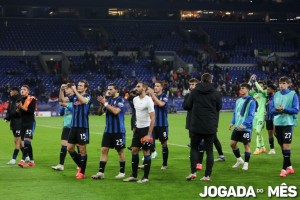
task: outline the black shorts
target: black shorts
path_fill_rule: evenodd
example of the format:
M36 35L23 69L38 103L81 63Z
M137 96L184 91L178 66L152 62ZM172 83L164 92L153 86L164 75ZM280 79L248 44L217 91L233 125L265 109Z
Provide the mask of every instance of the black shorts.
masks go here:
M291 144L292 140L293 133L294 127L292 126L275 126L275 134L277 135L275 135L277 139L279 145L287 144Z
M71 128L65 127L64 127L62 131L61 138L61 140L68 140L69 135Z
M82 128L72 127L69 133L68 142L68 143L73 144L78 144L80 145L89 144L89 129L85 128Z
M104 133L102 139L102 147L114 148L118 151L125 148L126 146L126 140L125 133Z
M134 147L138 147L138 148L142 147L141 138L142 138L148 134L149 128L150 127L145 127L143 128L136 128L136 130L133 135L132 142L131 146Z
M273 120L266 120L266 129L269 130L273 130L274 128Z
M25 126L22 127L21 132L21 139L24 140L24 138L34 139L33 138L35 127L35 123L33 123L31 124L29 126L29 124Z
M241 142L245 145L251 142L252 133L248 131L239 131L235 130L232 132L231 139L231 140Z
M153 138L155 139L159 139L160 142L163 143L168 140L168 127L166 126L162 127L154 127L153 132Z
M15 138L16 137L21 137L21 130L12 130L12 132Z

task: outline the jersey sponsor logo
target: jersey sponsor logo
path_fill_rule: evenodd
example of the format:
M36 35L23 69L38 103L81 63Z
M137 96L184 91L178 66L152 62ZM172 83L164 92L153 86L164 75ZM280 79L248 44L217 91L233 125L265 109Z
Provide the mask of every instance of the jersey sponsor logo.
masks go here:
M80 105L83 104L79 101L76 101L75 100L74 105Z
M116 105L119 105L117 106L123 108L124 107L124 103L122 102L120 102Z

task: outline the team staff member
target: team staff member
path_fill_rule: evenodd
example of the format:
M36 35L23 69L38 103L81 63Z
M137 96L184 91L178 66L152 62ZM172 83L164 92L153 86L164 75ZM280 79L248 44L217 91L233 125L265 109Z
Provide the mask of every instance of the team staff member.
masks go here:
M87 92L88 86L88 82L84 80L79 80L77 87L73 84L71 87L75 95L69 97L69 101L73 103L72 122L68 140L68 144L67 149L70 155L78 167L78 170L76 176L77 179L85 179L85 172L87 160L87 156L86 145L89 144L89 121L88 117L90 105L90 96ZM59 96L59 101L66 102L65 96L64 95L64 91L68 85L62 83ZM80 153L79 155L75 150L75 145L78 144Z
M22 122L21 133L21 138L23 142L24 140L24 147L22 160L18 163L19 166L23 168L25 164L25 158L28 154L30 160L26 165L26 167L31 167L35 166L33 155L33 151L31 142L33 138L35 127L35 119L34 112L36 107L37 99L33 96L29 95L30 91L30 89L28 85L23 85L21 88L21 95L22 97L21 101L16 104L17 108L16 112L20 113Z
M18 87L11 87L10 90L10 96L9 103L7 111L6 116L4 119L5 122L10 122L10 129L12 130L14 137L14 141L15 147L12 158L7 164L12 165L16 164L16 159L18 155L20 148L22 152L23 150L21 138L21 128L22 124L21 117L20 113L16 112L17 106L16 108L16 103L21 99L21 95L19 94L19 90L20 91Z
M202 165L204 149L204 142L202 139L202 142L200 142L197 153L198 154L194 156L190 156L191 166L191 172L186 178L187 180L191 180L196 178L196 175L197 169L202 170ZM189 91L191 91L195 88L197 83L200 82L195 78L193 78L189 80ZM188 131L190 127L191 115L191 110L187 110L186 123L186 128ZM187 106L188 107L187 103L190 93L189 93L184 96L184 100L182 106L185 110ZM193 162L192 158L198 158L196 162L196 160ZM189 138L191 138L191 134L189 130ZM194 164L197 163L196 165ZM195 151L194 153L196 153Z
M150 97L146 95L147 85L142 82L138 82L136 86L136 92L138 96L134 98L133 102L136 110L136 130L134 133L132 140L132 175L122 181L127 182L135 182L144 183L149 181L148 177L149 175L151 164L150 147L151 149L151 139L152 141L151 135L154 127L155 117L154 105L153 101ZM138 182L137 176L138 171L139 157L138 153L141 146L143 151L144 157L144 175Z
M119 96L119 90L115 84L109 84L107 92L108 98L100 96L96 99L100 102L99 114L102 115L105 111L106 115L106 124L102 140L102 153L100 159L99 165L99 169L98 173L92 176L93 179L104 179L104 174L105 168L108 158L109 148L115 148L118 153L119 157L120 170L118 175L115 176L115 178L120 179L125 177L125 155L124 150L126 143L126 137L125 133L126 133L124 121L125 109L125 101L123 97Z
M216 91L212 83L213 76L208 73L204 73L201 77L201 82L197 84L195 89L192 90L189 96L187 101L187 105L186 109L191 111L190 133L191 135L191 151L190 155L192 156L191 161L191 166L196 164L198 147L200 142L204 139L206 155L207 153L205 176L199 180L210 181L210 177L212 173L213 163L214 163L213 150L213 146L214 138L217 132L219 113L222 107L222 99L220 93Z
M72 119L73 105L71 102L63 103L64 102L59 102L60 106L61 106L60 115L63 116L64 116L63 128L61 136L61 149L59 159L59 164L55 166L52 166L52 169L60 171L63 171L64 169L64 165L65 159L67 152L67 148L69 133L70 132ZM74 84L69 83L65 89L66 98L68 98L68 96L72 96L75 94L74 93L71 87Z

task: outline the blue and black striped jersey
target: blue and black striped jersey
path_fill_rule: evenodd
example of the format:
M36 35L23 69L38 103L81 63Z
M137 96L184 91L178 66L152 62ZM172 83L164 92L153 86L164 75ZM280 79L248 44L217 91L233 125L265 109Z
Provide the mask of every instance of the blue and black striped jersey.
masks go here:
M89 94L86 93L82 96L87 99L87 103L86 104L82 104L78 99L76 95L69 96L69 100L73 103L72 122L72 123L71 127L84 128L89 128L89 117L88 119L90 104L90 100L91 98Z
M155 110L155 127L159 127L168 126L168 95L167 95L163 93L160 95L156 97L161 101L165 102L165 105L162 107L161 107L157 105L154 106Z
M121 111L116 115L110 112L108 109L104 108L104 110L106 113L106 124L104 132L107 133L126 133L124 121L125 110L126 112L125 105L125 100L120 96L119 96L115 98L110 98L110 96L107 100L108 104L112 106L120 109Z

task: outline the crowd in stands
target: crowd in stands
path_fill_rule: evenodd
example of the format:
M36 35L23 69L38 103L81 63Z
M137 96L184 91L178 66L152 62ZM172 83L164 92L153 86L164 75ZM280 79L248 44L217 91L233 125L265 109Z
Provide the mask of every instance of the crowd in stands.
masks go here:
M247 82L253 72L246 68L241 77L231 77L230 68L216 66L202 65L201 69L191 74L187 73L186 69L180 68L176 70L166 63L158 63L150 59L147 67L152 71L152 80L146 81L151 85L157 80L161 80L165 82L165 92L171 97L183 97L188 91L188 80L193 77L200 79L202 73L207 72L213 74L214 78L215 87L225 96L237 97L239 89L239 84L242 82ZM121 69L115 69L114 56L100 57L101 56L90 55L93 53L87 53L82 58L82 62L80 62L78 66L71 62L71 73L80 73L81 70L89 70L86 79L91 82L100 80L93 80L93 73L105 73L106 75L104 79L96 83L97 87L90 88L90 92L93 97L104 94L108 82L113 82L115 78L126 78L125 85L120 85L120 93L124 96L128 94L130 90L134 87L138 80L138 79L133 69L130 76L124 77ZM286 75L291 78L293 84L293 88L298 92L300 85L300 74L296 69L300 67L298 62L291 64L277 60L269 61L267 60L258 62L257 69L262 72L258 78L268 84L274 83L273 84L278 85L277 79L281 76ZM64 82L71 82L76 81L65 76L57 81L57 83L53 85L52 90L47 92L40 76L38 75L35 77L29 77L25 79L24 84L28 84L32 89L34 95L42 102L46 102L50 99L56 99L58 94L60 84ZM9 93L8 93L10 85L5 85L0 87L1 98L4 102L7 100ZM122 57L123 64L134 62L138 62L134 56L127 57ZM17 76L20 74L10 74Z
M207 72L213 74L215 86L224 96L237 97L240 82L247 82L252 74L256 73L260 80L264 80L266 84L273 83L277 84L278 77L285 75L290 77L297 92L300 86L299 55L285 60L275 56L271 56L266 60L259 60L254 50L267 46L271 50L295 52L289 43L283 44L274 37L264 25L248 24L237 25L233 24L199 24L204 31L212 38L207 46L202 44L189 34L185 30L199 34L198 25L186 23L179 25L174 24L129 22L123 23L110 23L102 22L102 27L113 37L108 37L105 50L113 50L113 56L100 56L89 50L84 53L82 57L69 57L70 65L68 74L64 74L61 61L52 60L47 62L50 73L46 74L38 63L38 59L28 59L23 52L24 59L20 60L19 67L9 66L4 73L7 77L20 78L23 82L11 82L0 87L1 100L5 102L8 98L10 86L25 84L29 85L33 94L42 102L57 99L60 84L67 82L74 82L80 79L86 79L91 83L90 92L93 97L103 94L108 83L118 81L121 91L121 95L125 95L134 87L141 76L147 74L142 79L151 85L157 80L163 80L165 84L165 92L171 97L183 97L188 91L188 80L193 77L200 79L201 74ZM39 38L52 38L52 32L59 27L64 27L65 32L71 32L74 36L71 41L82 41L79 35L75 31L76 24L70 24L66 27L62 24L52 23L48 26L43 26L42 32L38 29L34 29L34 24L27 25L11 22L9 26L5 25L3 29L6 37L2 37L3 49L11 45L8 41L14 41L18 34L32 39L30 34L25 34L21 31L15 31L24 29L29 33L32 28ZM193 73L182 67L174 66L167 62L158 63L155 59L155 50L170 51L175 51L184 62L193 64L194 68ZM57 37L61 40L51 39L55 43L43 48L55 50L54 46L63 50L73 50L57 42L62 40L60 31ZM212 62L221 63L230 63L253 64L253 66L231 67L215 65L211 67ZM132 54L128 56L118 56L119 51L124 47L128 50L136 50L137 54ZM28 50L39 50L41 44L32 42L34 46L30 46ZM83 40L87 43L76 45L85 46L96 41ZM147 68L143 71L138 71L137 65ZM74 44L65 37L66 45ZM148 52L149 56L145 58L144 51ZM257 27L260 31L256 31L252 27ZM20 42L21 46L27 44ZM10 38L5 41L3 38Z

